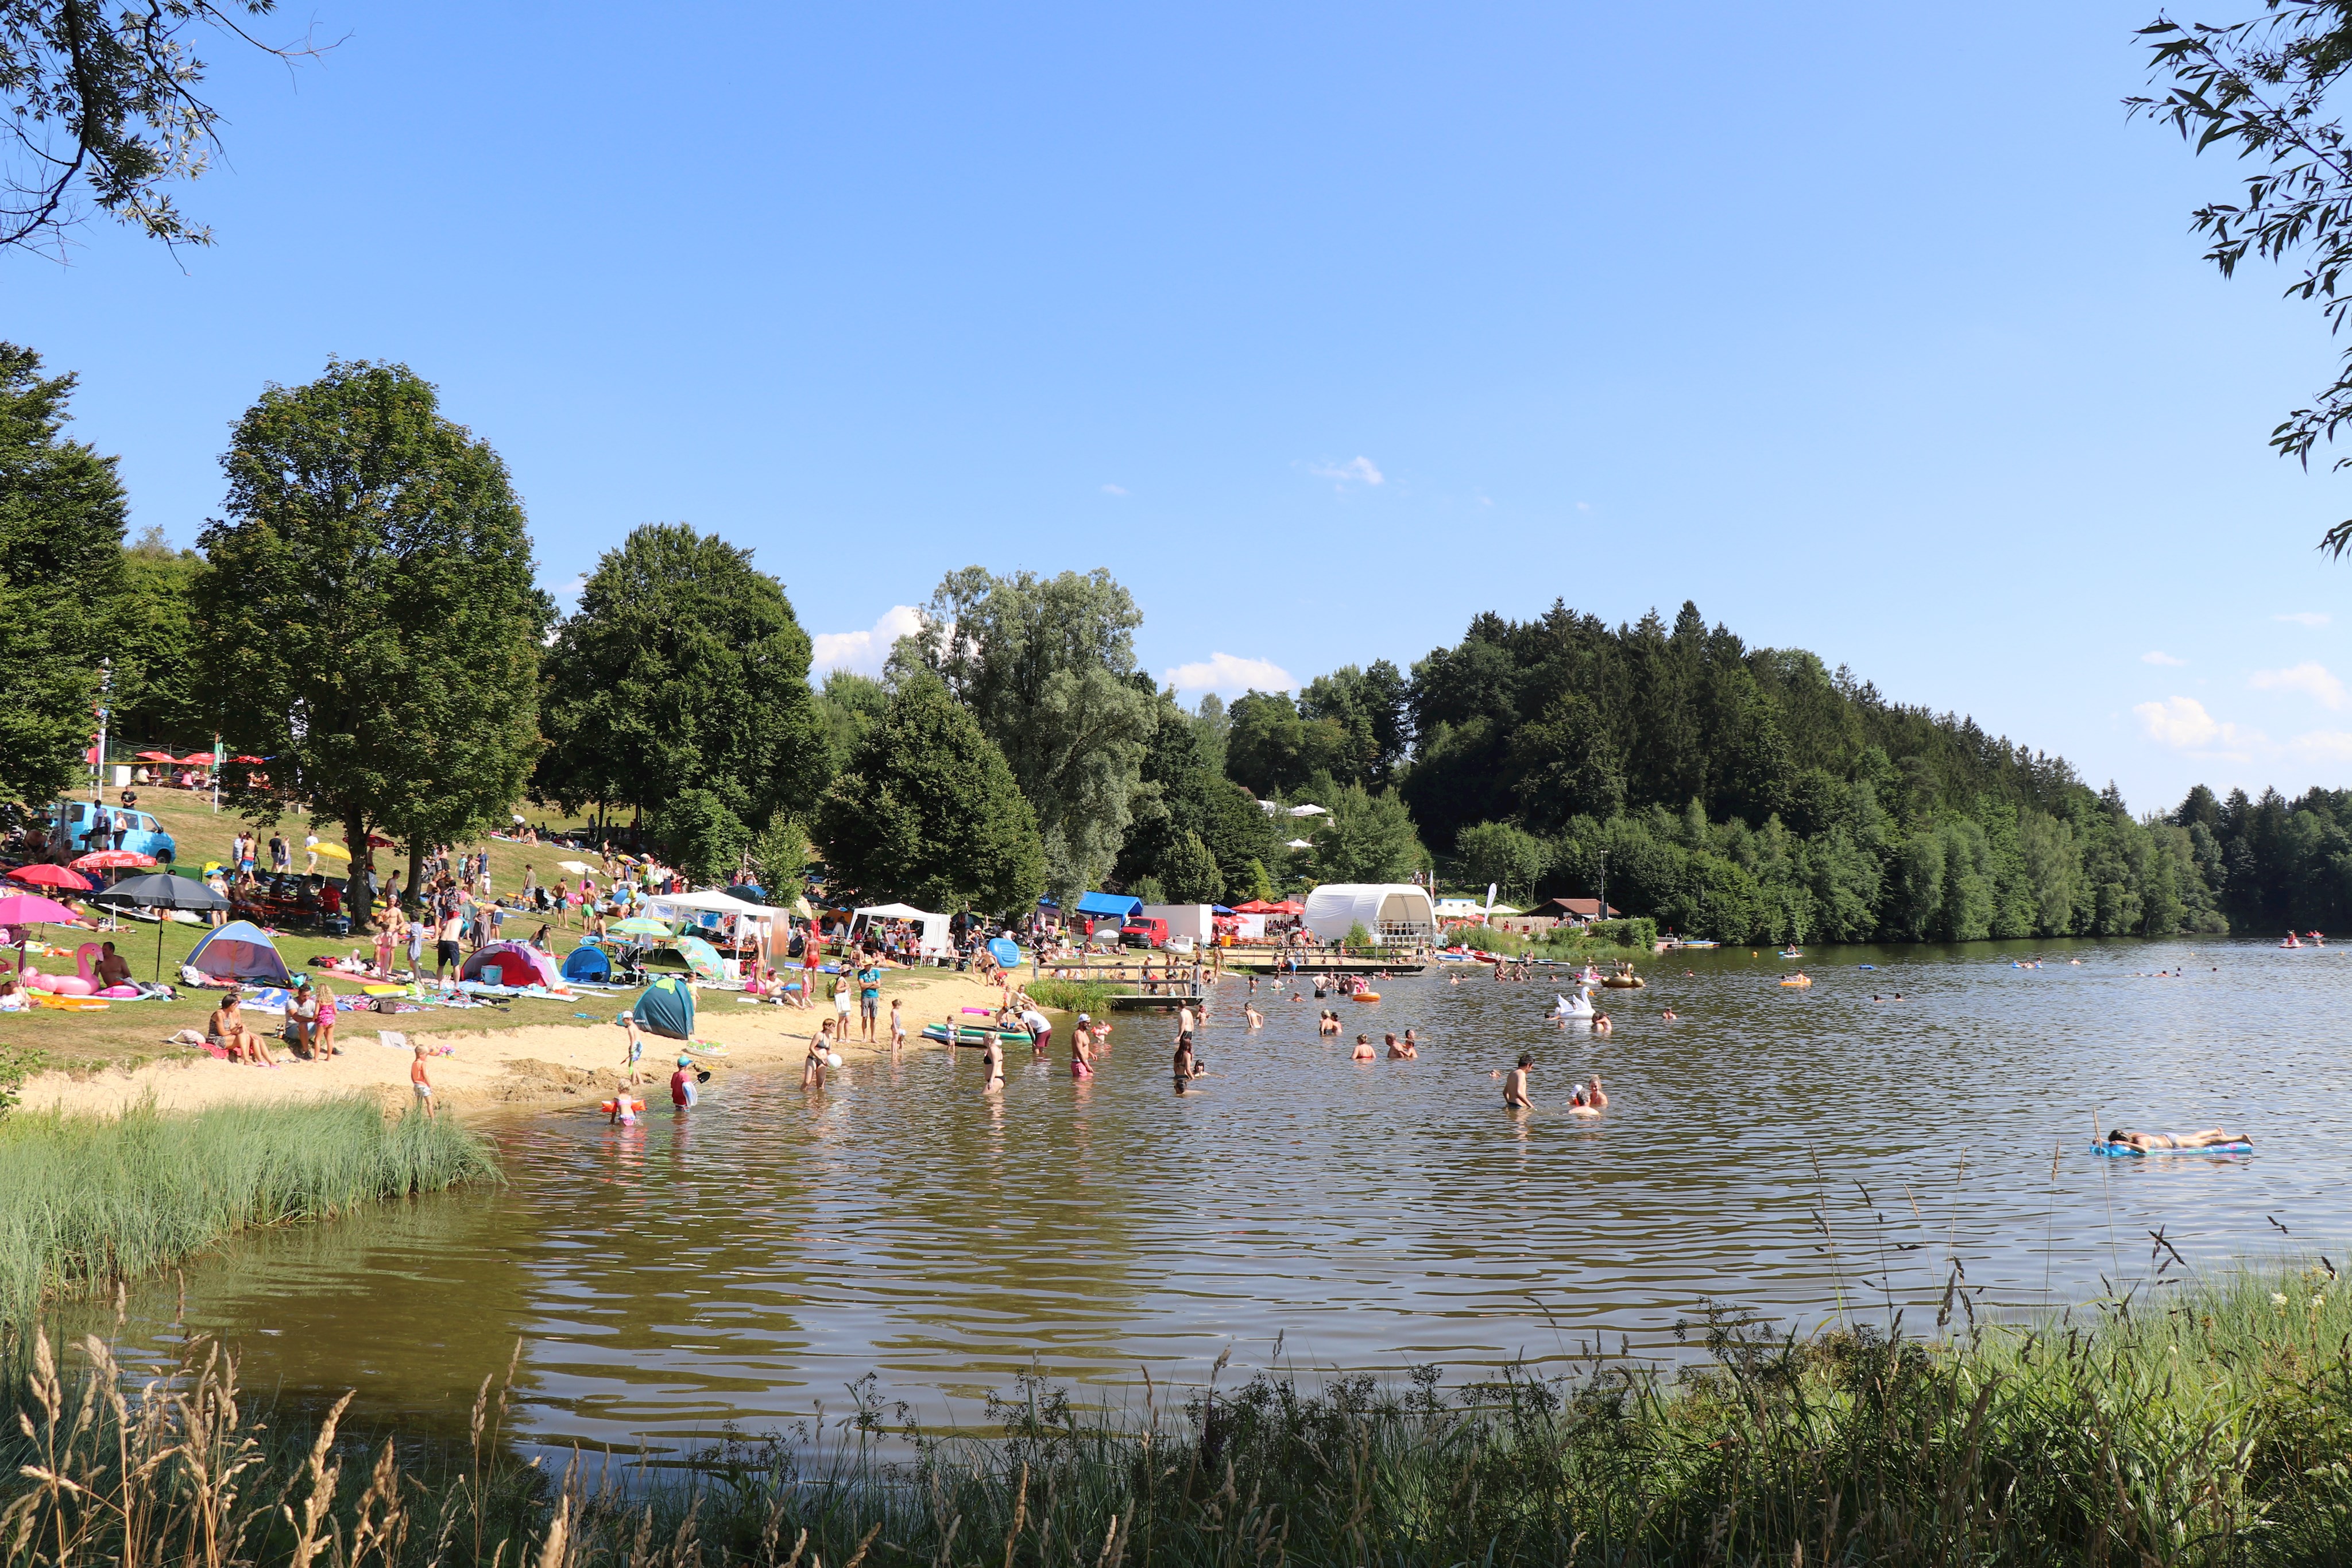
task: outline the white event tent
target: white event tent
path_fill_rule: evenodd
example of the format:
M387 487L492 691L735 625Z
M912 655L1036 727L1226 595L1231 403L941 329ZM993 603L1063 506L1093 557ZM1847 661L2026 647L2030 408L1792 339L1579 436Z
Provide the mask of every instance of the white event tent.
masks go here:
M870 919L899 920L919 923L921 929L917 948L924 955L943 954L949 951L948 915L923 911L905 904L861 907L853 911L853 931L858 920Z
M1359 923L1382 945L1400 945L1433 942L1439 930L1436 910L1428 889L1411 883L1368 884L1326 883L1310 890L1304 904L1303 921L1309 932L1328 942L1343 938Z

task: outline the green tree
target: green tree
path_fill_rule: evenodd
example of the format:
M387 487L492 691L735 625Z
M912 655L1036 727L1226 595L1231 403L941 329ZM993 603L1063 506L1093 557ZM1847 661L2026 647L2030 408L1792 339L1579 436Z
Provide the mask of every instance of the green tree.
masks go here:
M835 780L819 810L817 838L835 882L868 900L908 899L933 908L967 904L991 913L1026 912L1045 886L1045 861L1034 814L1000 751L940 681L919 671L902 676L883 722L859 743L849 770Z
M2352 160L2347 162L2335 91L2352 65L2352 9L2336 0L2268 0L2256 16L2227 24L2181 24L2161 16L2141 31L2150 41L2152 76L2170 80L2159 96L2126 99L2133 111L2172 125L2198 153L2220 146L2252 164L2241 201L2202 204L2192 213L2192 229L2209 241L2206 256L2228 278L2248 256L2299 265L2286 295L2318 304L2334 331L2345 327L2352 294L2337 287L2352 262ZM2307 466L2313 449L2352 420L2352 351L2346 352L2335 380L2309 406L2293 411L2270 434L2271 446ZM2352 518L2329 528L2321 546L2338 558L2352 545Z
M228 517L209 522L199 541L226 591L205 595L197 615L205 683L222 706L221 733L230 750L268 757L266 790L231 771L240 810L260 823L293 804L342 828L357 876L370 831L383 828L411 844L413 882L425 849L505 821L537 755L538 655L552 607L536 586L524 511L494 450L439 414L435 389L403 365L332 361L321 379L299 388L270 387L239 422L225 460Z
M112 459L63 435L74 376L43 377L37 352L0 342L0 797L42 806L68 789L81 773L80 757L94 732L100 667L122 581L121 548L128 504Z
M1357 784L1331 790L1328 810L1313 838L1313 852L1319 881L1339 883L1388 883L1401 880L1425 863L1426 856L1403 802L1392 789L1375 794Z
M1472 884L1496 884L1506 898L1524 905L1532 898L1535 885L1550 865L1549 848L1535 836L1511 824L1488 822L1463 830L1456 839L1462 871Z
M1168 893L1167 902L1191 904L1223 902L1226 884L1215 860L1197 832L1188 831L1179 834L1161 863L1160 882Z
M215 147L219 114L201 95L206 66L194 53L194 32L202 26L288 61L316 51L308 47L275 48L254 38L237 14L255 18L273 12L276 0L158 0L116 7L76 0L16 0L0 10L0 95L21 154L0 190L0 245L62 254L66 229L81 219L84 203L171 246L209 244L209 231L183 218L165 186L201 175Z
M739 816L709 789L688 788L656 806L647 821L654 841L669 862L697 883L721 884L730 883L753 835Z
M845 670L828 672L819 690L818 704L825 722L833 773L845 769L857 745L887 713L890 693L882 681Z
M209 748L212 706L202 696L194 608L206 569L203 558L192 550L172 549L159 527L151 527L123 554L123 592L117 605L112 633L115 660L114 729L123 738L162 742L183 748Z
M1035 812L1045 850L1047 884L1066 906L1110 873L1124 842L1147 744L1156 729L1158 697L1135 667L1131 636L1142 619L1128 592L1103 570L1040 579L1026 571L998 578L975 565L945 577L924 612L913 653L979 720L982 732L996 743Z
M533 788L570 810L592 801L646 810L692 789L708 789L750 834L777 815L810 812L832 771L828 722L806 683L812 647L777 580L755 570L751 552L681 523L639 527L604 558L583 589L578 612L562 622L546 662L548 749Z
M1549 831L1579 814L1607 818L1622 808L1626 788L1612 737L1598 707L1590 698L1570 692L1556 699L1539 720L1520 729L1511 743L1508 764L1523 814L1529 825Z

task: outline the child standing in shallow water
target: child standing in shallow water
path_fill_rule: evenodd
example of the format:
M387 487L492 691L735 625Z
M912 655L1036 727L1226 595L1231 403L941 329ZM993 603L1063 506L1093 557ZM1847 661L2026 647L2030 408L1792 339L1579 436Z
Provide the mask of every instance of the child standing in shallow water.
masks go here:
M420 1043L414 1046L414 1056L411 1071L413 1092L427 1119L435 1119L436 1110L427 1068L425 1046Z

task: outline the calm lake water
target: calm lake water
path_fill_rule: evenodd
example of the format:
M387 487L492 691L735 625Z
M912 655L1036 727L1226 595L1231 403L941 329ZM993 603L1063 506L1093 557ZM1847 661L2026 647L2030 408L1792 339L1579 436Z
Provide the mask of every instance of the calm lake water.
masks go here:
M1180 1096L1168 1077L1169 1023L1127 1014L1093 1082L1016 1051L1002 1098L982 1097L976 1052L910 1050L900 1063L855 1064L822 1094L739 1071L691 1113L621 1130L583 1113L530 1116L494 1127L511 1185L240 1241L189 1267L184 1283L134 1293L123 1338L158 1345L184 1332L219 1332L242 1348L248 1386L308 1396L359 1388L363 1411L461 1428L476 1386L522 1338L521 1427L537 1441L671 1448L848 1405L844 1386L866 1374L929 1424L979 1425L985 1396L1030 1368L1127 1404L1141 1380L1197 1385L1229 1345L1235 1366L1391 1370L1439 1362L1452 1380L1516 1358L1558 1366L1588 1343L1663 1359L1678 1354L1672 1328L1712 1301L1810 1324L1838 1310L1927 1329L1957 1259L1982 1312L2084 1300L2148 1270L2152 1229L2204 1264L2343 1239L2352 1150L2345 1092L2352 952L2211 941L1814 950L1810 992L1776 985L1795 966L1744 949L1656 960L1648 990L1612 996L1613 1038L1546 1022L1554 987L1433 975L1382 983L1380 1005L1293 1000L1262 982L1263 1030L1242 1027L1246 980L1227 980L1200 1049L1213 1075ZM2124 1161L2086 1153L2095 1126L2184 1130L2221 1123L2255 1139L2253 1158ZM1421 1061L1355 1064L1313 1021L1336 1004L1353 1030L1419 1030ZM1537 1112L1507 1113L1491 1074L1527 1049L1538 1055ZM1613 1103L1597 1124L1560 1110L1571 1080L1601 1071Z

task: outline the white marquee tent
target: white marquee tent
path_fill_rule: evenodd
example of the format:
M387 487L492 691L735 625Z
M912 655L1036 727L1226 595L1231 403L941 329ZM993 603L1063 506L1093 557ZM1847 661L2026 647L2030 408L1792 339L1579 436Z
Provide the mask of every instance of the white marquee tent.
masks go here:
M861 907L853 912L853 927L859 919L884 919L914 922L919 925L919 952L927 955L949 952L949 915L923 911L903 904L890 904L886 905Z
M1309 932L1327 942L1342 939L1354 925L1360 923L1380 942L1388 946L1433 942L1438 933L1438 916L1429 892L1420 885L1328 883L1310 890L1304 905L1303 921Z

